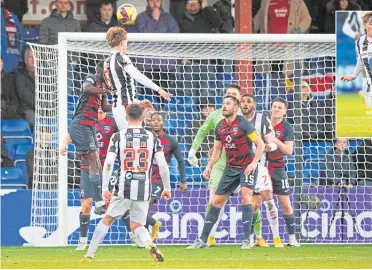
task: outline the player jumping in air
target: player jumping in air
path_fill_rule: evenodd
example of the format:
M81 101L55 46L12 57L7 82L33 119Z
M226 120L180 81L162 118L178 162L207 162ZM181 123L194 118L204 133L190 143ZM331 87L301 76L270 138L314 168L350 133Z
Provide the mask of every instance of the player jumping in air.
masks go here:
M172 154L176 159L178 164L180 175L180 190L182 193L187 191L186 177L185 170L185 164L184 159L180 150L178 146L178 142L175 138L164 132L164 115L158 112L156 112L151 115L151 130L158 138L163 148L163 151L168 165L170 164ZM158 232L161 225L161 222L154 219L151 215L151 210L153 205L159 200L164 188L163 184L162 184L158 166L155 160L152 169L151 180L152 184L152 188L151 199L149 205L149 211L146 222L146 227L152 226L152 241L156 240L158 236ZM123 221L124 219L128 220L127 216L129 216L129 210L123 217ZM127 229L129 224L126 223ZM132 238L133 242L135 240Z
M71 141L75 144L77 153L81 156L81 160L85 160L88 166L88 170L82 170L80 184L81 204L80 225L88 228L90 219L90 213L92 206L92 198L94 198L96 205L94 212L97 214L104 214L106 210L106 205L101 196L101 179L102 169L99 157L99 153L98 144L96 136L96 126L98 119L98 110L100 107L105 111L111 110L111 105L108 105L106 93L111 92L107 89L104 89L103 75L103 63L101 60L96 67L96 75L90 74L85 78L79 98L79 102L72 120L69 131L69 136L66 137L61 148L61 154L65 154L69 144ZM83 237L77 249L79 250L84 249L87 243L86 237Z
M98 121L96 127L96 136L98 144L100 161L102 168L106 156L111 136L118 131L115 122L113 118L109 116L100 107L98 110ZM87 237L90 221L91 202L88 206L84 201L88 199L83 199L82 202L83 207L80 213L79 220L80 218L80 239L79 244L76 250L85 250L88 242ZM86 159L81 155L81 178L88 176L89 169L89 165ZM67 146L72 142L70 135L67 135L65 139L65 145L61 149L61 153L63 156L66 155L67 150ZM90 197L88 201L92 201Z
M223 148L225 148L226 154L226 167L216 190L216 193L212 201L210 210L206 216L202 233L200 239L196 240L194 244L188 247L189 249L196 248L208 248L207 241L210 233L219 216L220 210L235 189L240 185L241 189L242 205L242 216L244 232L244 238L241 249L249 249L250 245L249 241L250 237L253 218L252 199L253 191L255 187L257 174L256 169L261 156L265 148L265 144L251 123L243 117L237 114L239 110L239 101L234 97L230 96L226 96L223 102L222 113L225 119L221 120L217 126L215 132L215 141L212 156L203 174L206 179L210 178L213 165L217 162L220 157ZM256 152L253 154L252 142L256 145Z
M258 166L258 172L256 188L253 194L252 203L254 214L254 224L263 199L266 210L266 215L269 222L272 233L273 233L274 247L284 247L279 236L278 210L273 199L273 188L269 173L268 174L266 153L261 156ZM244 117L250 121L261 137L267 142L266 138L270 136L275 136L275 134L269 116L258 112L256 112L256 101L254 96L250 94L246 94L242 96L240 105ZM270 153L271 149L270 144L265 144L265 151ZM252 247L254 243L253 238L254 236L252 228L250 243ZM255 236L258 238L261 236L257 235Z
M140 72L132 63L130 59L126 54L127 48L127 33L122 27L112 27L107 32L106 39L109 45L112 49L111 55L105 60L104 67L104 76L107 86L113 93L113 107L112 112L117 125L120 130L126 128L127 122L125 116L125 106L136 101L136 91L134 83L134 80L138 82L146 87L158 92L159 95L166 100L170 100L171 95L154 83L147 77Z
M117 217L122 216L129 208L130 212L130 226L132 231L141 242L145 244L146 248L155 261L164 261L164 257L160 251L152 241L149 232L145 227L151 193L151 183L150 174L153 160L156 160L164 187L161 197L162 199L169 200L171 196L170 189L170 178L168 166L160 143L156 136L142 127L144 112L143 107L135 103L128 106L126 110L126 115L128 122L128 127L114 134L111 138L109 148L105 162L103 172L102 195L106 203L110 202L109 206L105 215L95 229L87 254L81 261L89 261L93 258L98 246L105 236L109 228ZM114 187L112 194L109 190L109 182L112 175L114 164L117 157L119 155L121 169L119 171L119 176L116 183L112 183Z
M277 148L275 151L267 153L268 167L269 172L273 185L273 191L278 197L279 202L283 211L283 215L289 236L288 246L296 247L300 247L300 245L296 239L296 227L295 220L289 194L290 194L290 188L287 175L285 168L285 163L283 157L284 155L291 156L293 152L293 144L294 134L291 126L284 118L288 108L288 102L282 98L276 98L272 104L271 113L271 120L275 133L275 137L271 136L267 137L267 142L276 144Z
M216 128L217 124L224 119L222 112L222 107L212 112L205 121L198 131L193 141L192 146L189 152L187 161L193 166L198 168L199 162L196 156L196 153L205 138L210 131ZM209 203L206 212L206 217L210 209L212 201L215 195L216 190L222 176L224 170L226 166L226 154L223 148L220 158L213 167L211 172L211 176L209 180L209 188L210 194ZM259 210L258 214L257 219L255 226L255 231L257 238L256 244L259 246L267 246L266 242L262 237L262 232L261 213ZM240 85L236 84L231 84L226 88L225 96L232 96L236 98L240 101L241 97L240 93L241 89ZM215 237L214 237L219 224L219 222L224 213L224 206L220 210L220 215L208 238L208 246L214 246L216 243ZM240 110L238 114L241 114Z
M372 12L365 12L362 17L363 25L366 30L367 34L360 36L356 43L357 48L359 57L358 58L357 64L354 71L352 75L348 75L341 77L341 80L346 82L355 80L358 75L364 70L366 75L366 87L363 87L363 94L365 102L366 114L368 115L372 115L372 69L370 65L371 56L372 48Z

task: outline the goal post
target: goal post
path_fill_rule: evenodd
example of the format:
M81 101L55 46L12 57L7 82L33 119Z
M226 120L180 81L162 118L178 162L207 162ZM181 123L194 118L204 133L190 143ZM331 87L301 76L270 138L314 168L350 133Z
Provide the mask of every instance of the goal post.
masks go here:
M149 98L157 110L164 111L166 115L165 130L178 139L185 160L195 133L204 120L200 110L209 105L217 109L221 106L223 91L229 83L238 82L240 77L252 78L253 90L257 99L257 111L266 111L274 97L279 96L287 98L291 106L287 117L295 132L295 146L294 156L287 158L287 172L290 176L290 182L282 185L290 185L293 190L293 204L296 215L297 231L303 243L307 238L316 243L341 243L366 242L367 240L355 232L351 238L349 220L341 224L338 212L333 213L334 207L319 214L319 202L337 200L338 187L322 187L316 181L324 175L325 154L330 149L334 124L334 95L328 96L334 89L335 35L203 34L147 34L128 33L128 54L137 68L174 95L171 102L160 102L156 94L137 84L138 98ZM110 50L105 40L105 33L60 33L58 46L45 46L32 44L35 59L36 73L37 111L47 106L49 121L45 122L44 115L36 113L36 133L45 133L45 125L53 126L55 142L50 146L58 155L41 155L44 148L36 142L35 153L35 164L49 162L47 167L35 165L31 228L44 228L45 235L33 241L35 245L55 245L78 244L78 219L80 203L79 190L79 160L72 145L69 149L68 155L64 158L58 154L58 149L67 133L69 124L77 104L82 81L87 74L94 71L95 65L109 54ZM195 169L187 165L188 195L182 195L177 191L173 191L173 200L167 203L160 201L154 208L154 216L161 219L164 225L159 235L158 244L187 244L195 240L200 232L209 195L201 175L202 169L207 160L208 142L201 146L201 168ZM216 236L221 243L238 243L242 237L238 194L229 199L226 213ZM129 244L130 240L122 223L118 220L113 225L104 241L105 244ZM301 98L302 87L307 88L317 107L320 119L328 119L330 123L314 122L313 114L304 115ZM172 186L175 190L178 177L177 166L171 161ZM100 217L91 213L90 239L93 233L94 226ZM263 213L265 238L270 240L269 226ZM280 222L280 235L286 240L285 223L281 217ZM248 60L253 62L253 69L240 69ZM352 223L360 229L367 229L358 220ZM370 191L365 188L352 194L366 194ZM363 210L369 206L365 202L355 207ZM315 200L304 204L304 195ZM58 98L48 100L51 93ZM50 193L50 199L45 199L46 192ZM328 227L324 224L327 215ZM329 224L334 215L334 224ZM58 192L51 194L54 187Z

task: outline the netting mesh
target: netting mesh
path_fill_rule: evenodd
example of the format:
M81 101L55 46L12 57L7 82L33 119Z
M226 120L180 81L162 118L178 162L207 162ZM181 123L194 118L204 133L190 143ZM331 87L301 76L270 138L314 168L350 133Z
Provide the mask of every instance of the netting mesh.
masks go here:
M139 99L149 99L157 110L166 113L165 130L177 139L185 159L195 136L210 111L221 107L224 90L229 83L240 82L244 89L255 94L257 102L257 111L268 111L273 99L280 96L290 101L287 119L295 130L295 154L286 160L286 167L290 185L293 190L292 198L300 241L311 241L317 243L365 242L370 241L361 231L371 233L371 215L366 210L371 209L370 188L364 187L345 189L338 186L326 187L327 179L327 152L333 148L335 117L334 86L335 58L335 47L333 42L312 43L201 43L184 41L175 43L159 42L129 42L128 55L138 69L159 85L174 95L169 103L162 102L151 90L137 85ZM171 244L190 243L196 239L201 232L206 207L209 197L207 185L201 174L208 161L208 152L213 143L213 133L207 136L198 152L201 168L193 168L187 163L186 173L189 191L182 195L177 189L179 177L177 164L173 159L170 167L174 198L169 202L160 201L153 209L154 216L163 222L157 242ZM83 79L89 72L94 73L95 64L110 53L105 41L85 42L75 42L69 41L67 45L67 89L58 89L68 95L68 119L69 124L77 105ZM37 122L48 121L46 125L53 129L58 121L58 105L55 101L57 88L56 79L56 49L34 46L34 50L39 54L37 81L38 96ZM35 167L34 192L33 225L54 227L57 219L55 215L56 199L44 200L45 188L54 190L54 184L58 185L57 176L58 153L47 158L55 166L49 170L47 166ZM79 238L78 217L80 202L79 189L80 177L80 159L71 145L68 154L68 166L69 244L77 244ZM239 194L230 198L216 236L219 243L240 243L243 235ZM104 244L123 244L130 243L129 237L121 220L116 220L104 240ZM267 220L263 217L263 235L270 243L272 238ZM280 210L280 237L287 239L285 224ZM90 238L99 217L91 214ZM363 141L349 141L349 149L352 153ZM347 214L347 219L340 219L344 208ZM35 151L41 154L44 148L37 146ZM46 63L42 64L42 59L48 59ZM262 207L262 217L266 216ZM43 67L49 67L42 73ZM44 109L46 116L41 113Z

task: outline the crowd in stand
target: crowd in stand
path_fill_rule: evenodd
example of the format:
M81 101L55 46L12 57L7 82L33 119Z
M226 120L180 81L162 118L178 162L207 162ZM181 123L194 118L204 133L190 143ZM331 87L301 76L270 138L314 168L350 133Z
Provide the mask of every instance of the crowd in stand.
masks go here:
M1 120L25 119L33 131L35 124L35 78L34 55L31 49L25 46L24 37L23 15L28 11L27 0L1 0L1 61L2 67ZM335 12L339 10L372 10L372 1L361 0L253 0L252 12L253 20L253 33L335 33ZM212 6L205 0L170 0L169 11L162 8L162 0L147 0L147 9L139 14L134 25L124 27L129 32L154 33L232 33L234 29L234 19L231 12L231 0L219 0ZM192 94L202 97L199 101L200 114L195 118L187 132L190 138L195 135L201 124L215 108L213 101L207 99L209 85L204 82L213 79L218 70L218 60L183 60L180 71L173 70L176 63L155 62L147 63L148 59L137 59L139 69L164 89L180 88L175 81L193 81L193 85L188 86L184 85L183 89L200 89ZM49 45L58 44L58 32L106 32L110 27L120 25L116 18L117 0L86 0L87 24L81 24L70 11L69 0L56 0L56 7L49 16L42 21L39 27L39 43ZM334 140L334 108L333 85L321 100L314 95L308 81L304 80L302 84L301 106L304 141ZM372 153L366 154L372 148L360 146L352 157L345 149L345 141L337 140L334 149L327 157L326 184L336 184L334 178L348 177L347 184L356 185L356 179L366 178L372 180ZM293 97L293 87L291 88L291 78L293 71L284 63L279 63L278 67L271 63L268 70L259 70L265 64L257 65L256 73L285 71L286 88L284 93L289 101ZM2 139L2 166L12 166L11 161L4 150ZM348 175L331 175L335 170L355 172ZM74 71L78 63L72 60L69 69L70 73ZM294 120L293 110L289 110L288 120ZM371 140L364 140L363 145L371 147ZM207 143L203 152L207 153L210 145ZM331 164L338 164L339 168L331 167ZM184 90L183 95L187 96L191 94ZM145 88L141 94L147 94ZM203 158L208 158L206 153Z

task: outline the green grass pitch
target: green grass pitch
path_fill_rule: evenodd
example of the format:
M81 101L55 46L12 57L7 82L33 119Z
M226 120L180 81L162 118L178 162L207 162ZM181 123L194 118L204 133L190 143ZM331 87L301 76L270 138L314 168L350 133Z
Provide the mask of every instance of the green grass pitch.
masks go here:
M363 103L358 94L338 94L336 100L336 137L347 137L351 138L356 137L372 137L372 115L366 115L364 110Z
M85 251L75 251L74 247L52 248L17 247L2 247L1 252L1 268L92 268L104 268L108 269L119 268L231 268L354 268L372 268L372 245L304 245L299 248L255 248L248 250L241 250L239 245L221 245L208 249L186 250L184 246L159 246L165 257L165 263L154 263L146 250L130 246L101 246L97 252L94 259L91 263L83 263L79 260L85 255Z

